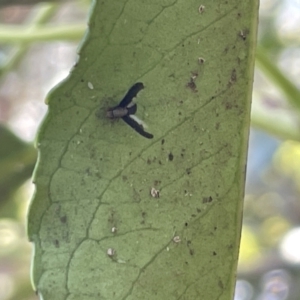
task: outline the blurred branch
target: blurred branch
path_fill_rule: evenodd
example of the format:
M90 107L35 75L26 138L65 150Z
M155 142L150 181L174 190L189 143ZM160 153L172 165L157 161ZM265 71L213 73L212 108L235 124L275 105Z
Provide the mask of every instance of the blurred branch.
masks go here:
M73 25L50 26L44 27L36 27L30 31L26 30L22 27L16 26L6 26L4 25L0 26L0 43L8 43L12 44L19 43L29 43L45 41L69 40L79 40L83 35L86 29L86 24L77 24Z
M280 70L274 63L274 62L269 59L268 54L262 47L257 47L256 54L256 64L273 83L277 87L282 90L287 99L293 107L295 107L300 113L300 92L297 88Z
M40 3L46 1L36 0L0 0L0 7L5 6L22 5L32 5ZM63 2L63 0L49 0L46 2Z
M291 140L300 141L300 128L289 120L283 118L279 118L275 115L273 115L269 112L268 114L258 109L252 109L251 116L251 125L255 128L262 130L280 139L286 140L290 139Z
M30 20L30 25L28 25L27 24L28 28L27 30L32 30L36 27L45 23L50 19L57 10L59 6L54 4L45 4L38 7L36 15ZM15 67L20 61L23 57L27 50L28 46L28 44L24 43L20 43L19 45L15 46L11 53L10 57L7 58L5 64L0 67L0 76L2 76L9 71Z

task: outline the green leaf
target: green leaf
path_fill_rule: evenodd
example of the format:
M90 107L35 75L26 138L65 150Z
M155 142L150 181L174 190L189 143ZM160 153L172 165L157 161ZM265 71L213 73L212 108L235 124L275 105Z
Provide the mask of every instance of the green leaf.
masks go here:
M38 136L39 160L35 174L36 194L30 208L28 230L30 238L35 244L33 279L37 291L46 299L232 299L239 245L245 173L258 8L257 1L204 1L201 10L198 1L111 1L95 2L89 24L89 30L79 52L80 58L67 79L48 96L49 111ZM105 117L105 110L118 104L128 89L136 82L142 82L146 88L137 95L137 115L147 123L154 137L151 141L139 135L122 121L113 122ZM150 189L159 191L159 198L151 196Z

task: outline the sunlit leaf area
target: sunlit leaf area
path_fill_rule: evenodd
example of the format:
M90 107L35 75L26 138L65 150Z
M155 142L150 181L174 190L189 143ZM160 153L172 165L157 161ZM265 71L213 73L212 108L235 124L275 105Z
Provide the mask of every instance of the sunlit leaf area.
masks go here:
M251 116L252 125L250 133L242 235L235 295L235 300L300 300L300 101L299 79L300 75L300 0L260 0L260 8L257 53ZM0 263L0 300L28 300L39 299L33 289L30 278L31 258L34 250L28 239L26 229L28 207L34 191L31 177L37 158L35 139L39 126L48 109L44 101L49 90L66 77L77 60L76 50L85 32L89 9L90 1L79 0L54 3L42 3L31 6L0 6ZM241 32L242 37L248 33Z

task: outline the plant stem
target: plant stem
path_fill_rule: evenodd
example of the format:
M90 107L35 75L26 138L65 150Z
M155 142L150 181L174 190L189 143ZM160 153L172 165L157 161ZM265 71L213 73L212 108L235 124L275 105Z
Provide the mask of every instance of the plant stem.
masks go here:
M31 28L22 32L21 28L17 26L0 26L0 42L3 43L17 44L22 43L31 43L44 41L71 40L77 40L81 38L86 28L86 24L77 24L73 25L53 26L41 27L37 27Z
M275 63L270 60L266 51L262 47L258 47L256 53L256 64L263 72L274 84L277 87L283 92L289 102L294 107L300 112L300 92L296 86L287 78L275 64Z
M59 6L56 4L44 4L38 6L36 14L32 18L30 21L30 27L28 27L28 31L30 28L31 30L38 26L47 22L53 15L57 10ZM7 59L4 65L1 66L0 71L0 77L2 76L14 68L19 62L22 58L26 52L28 47L28 44L23 43L19 43L19 45L15 46L10 55Z

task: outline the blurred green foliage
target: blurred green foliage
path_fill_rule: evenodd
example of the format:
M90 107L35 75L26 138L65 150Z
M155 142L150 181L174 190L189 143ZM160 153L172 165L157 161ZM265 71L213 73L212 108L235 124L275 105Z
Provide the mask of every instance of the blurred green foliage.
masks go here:
M0 219L11 218L21 222L18 210L19 203L13 200L20 186L30 178L37 158L37 153L32 143L27 143L21 140L4 125L0 125ZM299 116L300 98L299 89L278 66L279 55L292 44L299 48L298 42L288 41L280 38L276 27L277 17L284 2L274 0L274 5L270 10L270 14L261 16L260 23L260 36L257 60L257 65L266 78L279 90L281 90L287 101ZM248 266L261 257L262 248L276 247L278 240L291 225L291 221L277 210L272 211L271 215L277 215L276 219L261 215L261 203L265 203L264 195L246 203L246 209L251 212L251 220L257 218L254 226L248 226L244 228L241 249L241 262ZM262 115L256 112L252 115L253 123L256 127L269 133L283 140L291 139L300 140L299 118L291 127L281 123L281 119L270 121L269 116L273 114L271 110ZM283 146L280 151L280 156L275 163L279 173L283 170L286 175L291 177L297 182L299 175L298 164L293 163L297 160L300 147L298 142L293 144L293 149ZM9 72L15 68L22 60L30 44L36 42L33 38L28 38L29 34L27 30L27 38L26 43L20 43L25 40L21 37L18 42L6 40L7 45L14 44L14 51L0 67L0 76L4 77ZM52 4L47 4L39 7L37 15L27 24L17 25L20 36L24 31L24 27L28 28L30 23L32 32L39 29L51 19L60 6ZM18 283L12 300L35 298L28 280L28 273L24 272L23 276L18 276ZM23 240L19 250L11 253L9 260L3 254L0 258L12 263L13 268L18 269L25 264L23 260L16 260L16 256L20 254L26 242ZM83 33L79 29L71 39L80 39ZM1 24L0 31L5 31L5 24ZM82 22L79 28L84 28L86 23ZM0 6L6 3L10 1L0 1ZM0 44L4 42L0 33ZM68 35L64 34L65 40L69 40ZM29 271L29 262L26 267ZM271 208L271 204L265 211Z
M1 143L0 152L0 218L16 218L15 214L16 210L13 204L15 203L12 199L14 194L23 183L31 177L37 157L37 152L31 143L26 143L22 141L7 128L0 124L0 139Z

